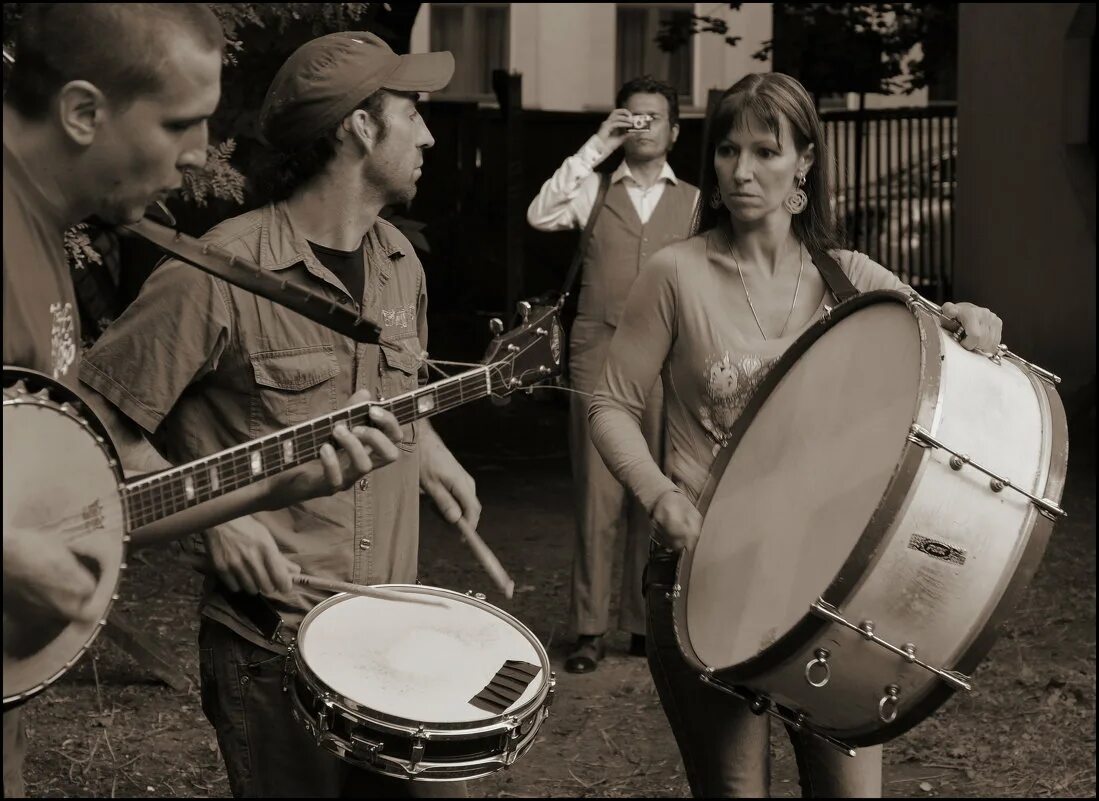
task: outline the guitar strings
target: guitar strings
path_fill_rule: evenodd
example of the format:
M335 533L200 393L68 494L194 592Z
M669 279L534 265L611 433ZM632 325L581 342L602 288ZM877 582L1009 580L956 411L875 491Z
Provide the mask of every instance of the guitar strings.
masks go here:
M316 458L303 459L298 456L261 469L258 473L252 470L252 461L257 453L261 458L261 466L274 457L277 461L285 444L292 441L296 455L303 445L310 455L330 439L331 426L343 421L341 412L345 412L349 426L368 421L368 407L379 402L372 402L358 406L325 415L320 420L299 424L305 429L287 437L285 433L267 435L273 439L254 448L254 443L242 443L240 452L216 464L229 475L225 481L219 481L219 488L228 493ZM207 491L212 483L206 470L183 465L146 479L148 487L134 487L127 497L133 522L152 513L162 517L187 509L190 503L198 503L198 495ZM476 372L447 377L448 384L434 388L435 404L431 414L461 405L470 389L462 385L469 383L478 391L483 385L486 370L489 376L489 396L503 397L492 389L492 373L499 379L504 379L502 362L473 365ZM399 416L401 412L414 412L417 401L427 396L423 386L381 403ZM192 489L194 499L178 491L164 492L160 486L165 482L178 479L173 473L182 474L191 469L193 479L198 479ZM535 339L508 357L512 362L539 343ZM248 475L236 475L241 468L248 468ZM417 360L430 362L417 355Z

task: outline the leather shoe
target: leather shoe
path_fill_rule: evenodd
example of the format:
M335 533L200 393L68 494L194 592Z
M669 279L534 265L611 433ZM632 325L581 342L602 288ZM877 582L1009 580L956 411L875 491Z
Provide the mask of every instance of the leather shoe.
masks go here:
M581 635L577 641L576 647L566 660L564 669L571 673L586 673L594 671L605 654L605 645L602 635Z
M646 636L643 634L632 634L628 653L632 656L639 656L643 657L647 655L646 648Z

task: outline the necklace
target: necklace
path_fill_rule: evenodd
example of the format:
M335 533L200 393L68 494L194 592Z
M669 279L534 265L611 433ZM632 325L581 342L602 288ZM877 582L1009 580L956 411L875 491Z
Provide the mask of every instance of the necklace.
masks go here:
M723 227L722 232L725 238L730 254L738 271L750 310L760 332L765 340L770 339L765 332L761 324L751 299L750 294L739 263L733 251L732 245L727 233ZM790 321L797 299L804 268L804 252L799 242L799 271L790 308L783 325L776 338L782 338Z

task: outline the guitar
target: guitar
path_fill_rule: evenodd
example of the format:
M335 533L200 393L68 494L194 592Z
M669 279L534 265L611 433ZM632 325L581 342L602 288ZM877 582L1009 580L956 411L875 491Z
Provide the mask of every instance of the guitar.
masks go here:
M128 532L316 459L336 424L369 425L368 407L378 405L390 411L402 425L487 397L502 397L560 373L563 337L558 308L542 306L526 312L515 329L495 335L480 366L394 397L354 405L156 474L127 482L105 427L72 391L41 373L17 368L3 368L3 524L65 539L79 559L99 580L91 603L100 615L95 623L56 621L4 594L3 707L27 700L60 678L85 653L105 623L123 571Z

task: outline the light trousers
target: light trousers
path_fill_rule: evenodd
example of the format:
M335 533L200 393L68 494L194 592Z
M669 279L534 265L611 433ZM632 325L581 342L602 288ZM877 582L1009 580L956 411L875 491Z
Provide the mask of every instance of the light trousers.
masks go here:
M616 329L601 321L578 316L572 326L569 359L570 387L579 393L570 395L570 452L573 475L576 530L572 576L571 618L578 635L603 635L609 628L613 565L621 533L625 538L618 624L619 628L634 634L645 634L646 622L641 580L648 554L651 525L646 511L619 483L608 470L591 440L588 418L590 395L600 382L609 345ZM661 384L658 379L649 397L642 422L642 430L656 459L660 465L663 401Z

